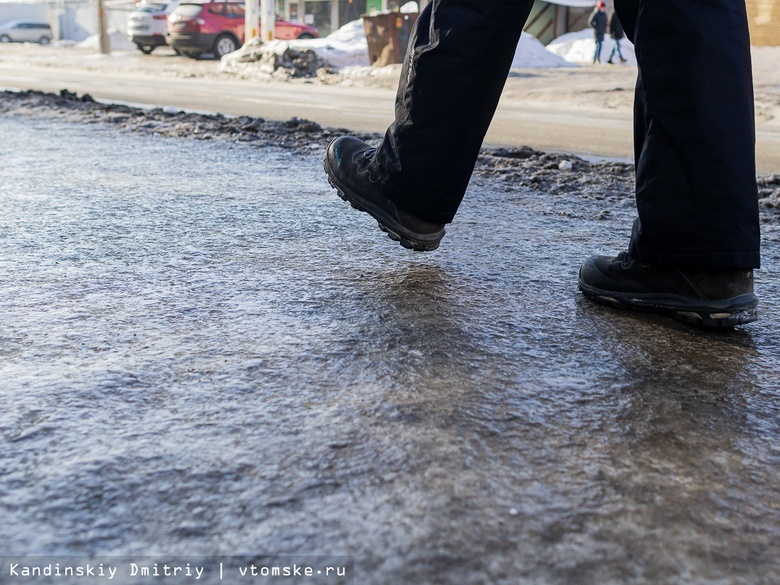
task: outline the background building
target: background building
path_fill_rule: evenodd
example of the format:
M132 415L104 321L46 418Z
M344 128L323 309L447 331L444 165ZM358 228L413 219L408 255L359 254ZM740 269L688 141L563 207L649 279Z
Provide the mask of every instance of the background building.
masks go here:
M780 45L780 0L747 0L747 6L751 32L751 43L756 46L776 46Z
M321 36L326 36L347 23L358 19L364 14L369 14L373 11L381 11L398 9L406 0L276 0L278 13L288 20L307 24L317 27ZM418 7L421 9L427 4L427 0L417 0Z
M536 0L524 30L533 35L543 44L547 44L556 38L568 32L579 31L589 27L589 17L593 10L595 3L591 0Z
M0 23L20 18L50 21L55 39L80 42L97 31L96 0L16 0L9 2L0 0ZM398 9L407 0L275 0L278 14L289 20L313 25L319 29L321 36L326 36L343 25L375 10L380 11ZM525 30L546 44L563 34L588 28L588 18L595 4L594 0L536 0ZM746 0L751 31L752 44L757 46L780 45L780 0ZM133 8L134 0L106 0L109 27L123 32L126 27L127 15ZM417 0L418 5L421 10L430 0Z

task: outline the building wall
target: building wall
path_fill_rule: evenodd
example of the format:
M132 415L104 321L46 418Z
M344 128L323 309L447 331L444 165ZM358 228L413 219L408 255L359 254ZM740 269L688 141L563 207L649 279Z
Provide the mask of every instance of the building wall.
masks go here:
M536 0L529 15L524 30L535 37L544 44L546 44L553 40L557 35L556 25L559 21L558 12L565 12L565 8L547 2Z
M20 18L50 20L54 29L61 28L58 38L82 41L94 27L94 18L91 3L71 0L61 0L61 2L40 3L20 2L0 2L0 23ZM780 0L746 0L751 34L751 44L758 46L780 46ZM328 22L323 33L328 34L348 21L353 13L346 7L353 3L347 0L276 0L279 12L292 20L303 22L307 20L305 6L317 8L326 8L316 3L322 2L327 5ZM587 28L587 16L591 13L589 9L570 8L566 10L566 30L562 30L560 16L563 7L556 7L560 10L557 16L550 9L550 20L555 22L555 26L546 27L546 37L553 33L556 37L564 32ZM127 16L120 11L108 9L109 27L124 30ZM369 8L379 4L385 10L389 0L352 0L357 4L364 4ZM337 16L337 26L329 26L333 16ZM427 0L417 0L421 8L428 3ZM343 5L345 14L338 14L339 5ZM290 10L292 4L295 8L294 12ZM537 2L538 6L547 3ZM75 16L71 11L75 9Z
M43 21L48 21L49 17L48 9L45 4L19 3L0 3L0 24L13 20L21 19L25 19Z
M755 46L780 46L780 0L746 0L751 36L751 44ZM568 30L563 32L583 30L589 27L588 19L593 8L568 8L567 13L568 22L566 26ZM612 5L613 1L607 0L608 7ZM537 0L536 5L547 3ZM547 39L539 39L547 43ZM535 11L541 10L535 6ZM528 30L533 34L534 30Z
M592 12L592 8L569 8L567 13L566 32L574 32L583 30L589 28L590 17Z
M751 36L751 44L757 46L780 46L780 0L747 0L747 5Z
M526 23L524 30L535 37L544 44L548 44L556 38L566 33L581 30L588 27L588 17L592 11L592 7L583 8L560 5L542 0L536 0Z

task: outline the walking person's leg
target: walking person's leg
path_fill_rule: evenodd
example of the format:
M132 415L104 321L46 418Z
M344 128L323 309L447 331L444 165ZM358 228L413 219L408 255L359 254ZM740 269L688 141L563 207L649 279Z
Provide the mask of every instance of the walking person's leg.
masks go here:
M634 41L639 68L635 107L636 196L638 213L628 251L615 258L593 257L582 266L579 286L587 296L611 305L671 312L675 317L709 325L734 325L754 320L757 300L753 293L752 269L759 267L759 228L755 165L753 98L749 40L744 0L712 0L695 4L670 0L616 0L616 7L630 40Z
M615 45L613 50L616 50L620 59L621 62L625 64L626 60L623 55L622 52L620 44L620 39L615 39Z
M356 138L342 137L331 143L326 154L325 167L331 181L343 197L358 208L371 214L390 235L407 247L422 250L435 250L444 234L444 225L452 220L464 195L482 143L496 108L510 68L523 27L534 0L433 0L421 13L413 30L396 97L395 121L388 129L381 144L376 150Z

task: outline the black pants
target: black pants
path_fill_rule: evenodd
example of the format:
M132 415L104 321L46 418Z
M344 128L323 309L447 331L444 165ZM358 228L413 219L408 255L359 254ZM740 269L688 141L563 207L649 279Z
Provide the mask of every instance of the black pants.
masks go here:
M745 0L615 0L616 8L630 41L634 42L639 65L634 121L638 216L630 243L632 254L645 263L694 268L754 268L759 266L759 228L755 168L755 141L752 78ZM409 45L396 100L395 122L388 129L374 161L375 169L385 180L385 192L397 205L429 221L451 222L462 200L480 148L496 108L533 0L433 0L420 14Z

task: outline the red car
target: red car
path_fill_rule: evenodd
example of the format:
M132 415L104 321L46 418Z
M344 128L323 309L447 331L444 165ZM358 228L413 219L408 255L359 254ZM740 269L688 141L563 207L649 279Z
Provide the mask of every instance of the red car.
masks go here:
M218 58L235 51L244 44L245 12L244 2L218 1L205 2L183 2L169 15L168 20L166 38L167 44L180 53L189 57L196 58L203 53L212 53ZM314 38L319 36L317 29L309 26L277 19L275 26L275 38L285 40Z

